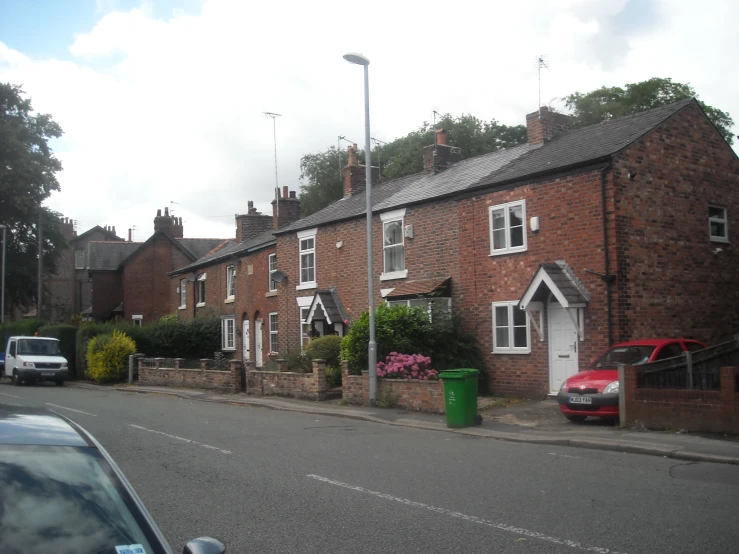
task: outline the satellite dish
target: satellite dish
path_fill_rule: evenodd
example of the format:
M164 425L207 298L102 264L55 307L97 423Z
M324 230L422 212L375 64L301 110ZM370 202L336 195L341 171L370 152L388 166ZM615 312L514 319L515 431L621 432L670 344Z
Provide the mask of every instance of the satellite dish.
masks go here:
M275 271L271 273L271 278L274 282L278 283L287 278L286 274L280 270Z
M191 273L187 275L186 280L189 282L194 282L196 279L196 275L193 273Z

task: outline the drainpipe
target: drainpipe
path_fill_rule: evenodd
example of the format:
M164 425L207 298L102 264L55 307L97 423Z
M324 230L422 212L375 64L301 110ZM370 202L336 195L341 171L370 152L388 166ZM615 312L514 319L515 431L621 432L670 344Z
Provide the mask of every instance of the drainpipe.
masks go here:
M609 347L614 345L612 313L612 296L611 285L616 277L610 273L610 266L608 240L607 210L606 201L606 175L610 168L610 164L601 170L601 187L602 215L605 263L603 279L606 285L607 309L607 319Z

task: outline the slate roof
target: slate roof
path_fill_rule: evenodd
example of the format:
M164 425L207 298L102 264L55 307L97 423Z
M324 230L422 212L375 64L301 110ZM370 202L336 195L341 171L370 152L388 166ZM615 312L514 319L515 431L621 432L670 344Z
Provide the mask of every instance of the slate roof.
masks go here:
M138 242L112 241L91 241L88 245L88 270L95 271L117 270L122 261L135 251L139 247L144 243Z
M193 255L194 259L198 259L208 254L214 249L228 240L221 238L177 238L176 241Z
M590 300L590 296L582 283L577 279L572 271L564 261L548 262L540 264L540 267L531 282L522 296L522 301L529 294L532 286L537 286L529 301L546 301L548 297L550 290L548 286L540 277L540 272L545 272L567 301L568 304L585 304Z
M111 231L109 231L102 227L97 225L79 235L72 238L70 242L74 242L84 238L95 231L101 232L108 240L113 241L122 241L124 240Z
M308 324L314 320L315 312L317 305L321 306L327 321L331 324L347 321L349 318L338 295L336 287L330 287L329 289L321 290L317 290L315 294L309 310L309 315L306 321Z
M650 131L674 114L695 100L691 98L666 106L623 117L617 118L571 131L554 137L540 148L529 152L475 183L471 183L469 188L475 188L481 185L495 185L561 169L603 159L618 152Z
M240 243L234 241L230 241L225 246L214 251L209 252L192 263L169 274L174 275L185 273L195 269L222 262L232 257L242 257L256 250L266 247L274 245L275 239L273 232L268 231Z
M525 144L463 160L436 174L419 173L372 185L373 212L384 211L462 191L471 183L480 179L529 151L540 146ZM340 199L327 207L280 230L276 234L287 233L366 215L366 195L363 191L358 194Z

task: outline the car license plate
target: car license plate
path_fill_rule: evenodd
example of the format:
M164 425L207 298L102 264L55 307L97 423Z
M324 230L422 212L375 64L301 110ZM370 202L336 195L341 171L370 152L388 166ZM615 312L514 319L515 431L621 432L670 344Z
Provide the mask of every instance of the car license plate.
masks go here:
M569 398L569 402L575 404L592 404L592 398L587 396L570 396Z
M56 374L53 372L42 372L41 375L47 377L53 376Z

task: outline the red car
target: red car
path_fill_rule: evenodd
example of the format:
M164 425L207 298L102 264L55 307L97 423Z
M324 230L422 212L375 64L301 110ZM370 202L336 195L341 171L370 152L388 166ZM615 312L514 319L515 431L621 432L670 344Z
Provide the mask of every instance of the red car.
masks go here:
M644 339L620 343L610 348L586 369L565 380L557 396L561 411L568 420L575 422L582 422L588 417L599 417L616 418L619 414L619 397L618 364L639 365L678 356L687 351L694 352L708 347L705 343L687 339Z

